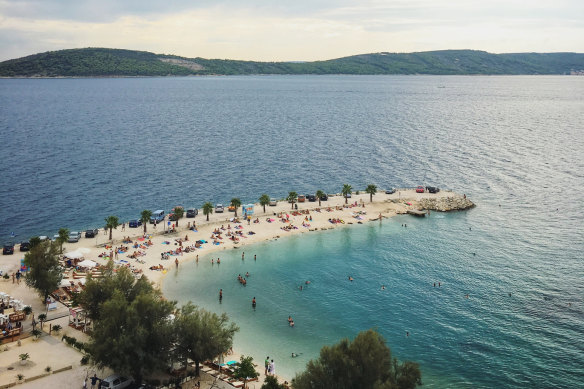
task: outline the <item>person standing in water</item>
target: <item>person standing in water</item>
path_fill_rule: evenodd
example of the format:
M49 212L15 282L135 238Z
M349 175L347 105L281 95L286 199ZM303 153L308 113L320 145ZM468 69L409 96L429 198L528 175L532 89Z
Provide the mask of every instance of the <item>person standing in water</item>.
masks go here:
M223 296L222 289L220 289L219 294L219 300L221 301Z
M252 300L252 307L254 307L255 309L256 305L256 300L255 295Z

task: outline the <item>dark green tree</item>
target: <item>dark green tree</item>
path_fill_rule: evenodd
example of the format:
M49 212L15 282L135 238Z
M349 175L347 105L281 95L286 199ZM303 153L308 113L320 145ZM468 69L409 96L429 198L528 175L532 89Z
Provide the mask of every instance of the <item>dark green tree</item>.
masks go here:
M331 346L324 346L321 350L319 359L308 361L306 371L297 375L293 381L293 389L359 388L370 389L412 389L421 384L421 374L418 364L411 362L405 362L401 364L395 359L391 359L391 352L382 336L374 330L360 332L352 342L348 339L341 340L338 344Z
M184 215L184 208L181 206L176 206L173 210L174 216L174 220L176 221L176 225L178 228L179 219L183 217Z
M142 223L144 228L144 232L146 235L147 229L147 225L149 222L152 215L152 211L146 209L141 212L141 216L140 220Z
M31 237L29 241L31 249L36 246L40 244L41 242L40 238L37 236L33 236L35 237Z
M243 380L244 384L245 389L247 384L247 379L252 378L256 378L260 375L255 369L253 362L253 358L250 356L247 357L243 355L240 357L240 361L238 365L235 369L233 374L235 378Z
M175 345L180 355L183 359L186 365L188 358L195 362L196 372L197 376L199 373L199 367L200 363L208 359L212 359L221 354L225 353L232 347L234 334L240 329L235 324L229 321L227 315L224 313L220 315L201 309L193 305L189 302L181 308L174 322Z
M347 184L344 184L342 189L342 193L345 198L345 202L347 205L348 201L348 194L349 196L352 192L352 188L351 185Z
M266 211L266 204L267 206L270 202L270 197L266 194L262 194L259 199L259 202L263 207L264 214Z
M207 202L202 205L203 214L206 215L206 220L209 221L209 215L213 213L213 207L212 203L208 202Z
M58 232L58 237L56 240L56 242L59 246L60 253L63 253L63 244L68 241L69 235L69 230L66 228L60 228Z
M367 186L365 190L366 193L370 194L370 202L372 202L372 199L373 195L377 193L377 189L376 185L371 184Z
M282 385L278 383L278 379L274 376L266 376L263 384L260 389L285 389L284 385Z
M240 199L238 198L232 198L230 204L232 206L235 208L235 212L234 216L237 217L237 210L241 205L242 204Z
M108 216L105 220L106 224L105 228L110 230L109 231L109 240L112 240L112 237L113 229L117 229L120 223L119 222L119 218L116 216Z
M325 193L321 190L317 190L316 193L316 197L318 198L319 204L319 208L321 205L321 200L323 196L324 198Z
M92 338L86 348L92 360L98 368L108 367L115 371L132 376L140 384L145 374L160 369L164 369L169 356L173 331L169 316L173 311L175 307L174 303L165 300L159 291L154 291L150 293L139 293L130 303L121 290L114 290L112 296L101 305L100 319L95 322Z
M292 205L292 209L294 209L294 205L298 196L298 195L295 191L291 191L288 196L287 199Z
M28 286L36 289L44 303L50 293L57 289L62 279L62 268L59 262L58 251L56 246L47 241L35 245L25 256L24 263L29 269L25 277L25 281Z

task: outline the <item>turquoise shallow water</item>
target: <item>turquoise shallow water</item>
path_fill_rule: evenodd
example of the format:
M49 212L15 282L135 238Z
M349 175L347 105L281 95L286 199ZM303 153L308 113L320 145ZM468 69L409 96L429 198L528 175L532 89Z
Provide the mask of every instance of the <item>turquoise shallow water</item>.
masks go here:
M434 213L423 219L401 216L386 222L339 228L334 231L309 233L244 248L247 258L241 261L241 250L231 250L212 255L221 257L221 265L211 265L208 258L201 258L199 264L189 263L167 277L164 284L164 293L182 303L190 299L212 311L228 313L241 327L235 343L238 348L261 362L267 354L276 360L279 373L289 377L302 370L309 359L317 356L322 345L336 343L341 337L352 337L362 330L375 327L385 336L395 356L421 363L426 387L576 387L584 373L582 365L582 296L579 292L580 275L545 270L534 277L525 277L526 268L539 267L532 258L516 257L510 252L516 244L513 240L489 238L488 223L482 223L476 210L450 214ZM248 271L250 275L248 286L243 287L236 280L237 275ZM296 326L291 329L287 324L288 314L294 318ZM308 279L311 284L301 292L297 287ZM223 289L224 297L221 305L217 297L219 288ZM254 296L259 304L255 310L250 305ZM302 353L299 358L291 358L291 352ZM356 279L349 283L348 274Z

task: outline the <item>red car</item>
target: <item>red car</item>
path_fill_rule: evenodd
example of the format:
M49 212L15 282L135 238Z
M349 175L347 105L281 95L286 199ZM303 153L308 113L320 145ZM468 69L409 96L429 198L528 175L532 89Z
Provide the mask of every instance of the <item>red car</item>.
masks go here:
M416 191L416 193L423 193L425 192L425 188L422 186L417 186Z

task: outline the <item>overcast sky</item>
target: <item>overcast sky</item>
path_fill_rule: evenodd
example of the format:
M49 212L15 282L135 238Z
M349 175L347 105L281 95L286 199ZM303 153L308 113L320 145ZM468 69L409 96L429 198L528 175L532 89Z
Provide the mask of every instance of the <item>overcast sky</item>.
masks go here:
M124 48L193 57L242 59L270 61L307 60L329 59L356 54L376 52L406 52L445 49L477 49L495 53L514 52L557 52L561 51L584 52L584 0L365 0L359 1L329 0L90 0L0 0L0 61L46 51L71 48L94 47Z

